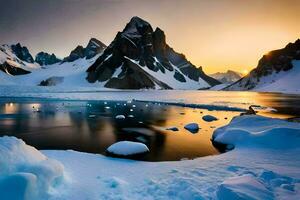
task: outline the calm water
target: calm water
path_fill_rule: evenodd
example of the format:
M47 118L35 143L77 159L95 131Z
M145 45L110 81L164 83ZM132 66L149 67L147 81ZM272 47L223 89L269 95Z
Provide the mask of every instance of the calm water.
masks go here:
M187 159L220 153L211 143L210 138L215 128L228 124L233 116L237 116L241 112L221 111L213 111L205 109L197 109L179 106L145 102L107 101L69 101L26 98L0 98L0 135L11 135L21 138L29 144L39 149L71 149L80 151L105 154L106 148L117 141L127 140L143 142L149 147L150 153L140 158L141 160L158 161ZM290 95L255 93L227 93L221 92L207 93L194 91L196 92L183 92L181 98L190 99L189 103L214 104L243 107L247 108L251 103L267 107L258 111L260 115L283 118L300 117L300 96ZM183 128L186 123L197 122L201 128L197 133L193 134ZM210 114L218 117L219 121L207 122L202 120L202 115ZM165 128L174 126L180 128L178 132L169 131ZM126 120L115 119L115 115L126 115ZM176 92L172 98L179 98ZM112 95L116 95L115 91Z

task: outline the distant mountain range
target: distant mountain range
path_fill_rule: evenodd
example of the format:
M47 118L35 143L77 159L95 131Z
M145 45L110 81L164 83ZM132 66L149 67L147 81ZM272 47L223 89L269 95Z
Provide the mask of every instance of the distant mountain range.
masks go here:
M210 74L210 76L216 79L222 83L233 83L237 81L243 77L243 74L240 73L232 70L228 70L227 72L221 73L223 72L219 72L212 74Z
M0 74L1 84L15 84L30 85L53 86L57 85L62 86L74 86L99 87L123 89L202 89L210 87L221 83L219 81L205 74L201 67L198 68L188 61L185 56L174 51L166 42L166 37L164 33L161 29L157 28L154 31L149 23L138 17L133 17L122 32L118 32L115 38L108 47L100 41L92 37L86 47L78 45L67 57L60 59L52 53L42 52L38 53L34 59L28 49L19 43L15 45L4 45L0 46L0 68L6 75Z
M266 91L299 93L300 91L299 83L300 73L300 38L293 43L290 43L284 48L272 51L264 55L258 62L258 66L254 69L247 75L238 81L225 88L225 90L245 90Z
M20 44L8 45L0 45L0 85L45 86L59 86L62 88L75 87L83 87L129 89L203 89L210 88L216 90L246 90L300 93L298 84L300 75L300 41L299 39L283 48L269 52L260 59L257 67L244 77L239 73L230 70L224 73L216 73L209 76L204 73L201 67L197 67L187 60L183 54L178 53L166 43L166 34L159 28L153 29L149 23L138 17L133 17L126 25L122 31L117 33L114 39L108 47L100 41L94 38L90 39L86 47L78 46L66 57L60 60L54 53L40 52L34 58L30 53L28 49Z

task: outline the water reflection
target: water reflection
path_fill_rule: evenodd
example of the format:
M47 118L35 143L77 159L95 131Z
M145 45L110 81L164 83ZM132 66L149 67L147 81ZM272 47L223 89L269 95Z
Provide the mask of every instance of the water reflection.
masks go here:
M219 111L211 111L203 109L197 109L174 106L166 106L155 103L129 102L82 101L60 101L36 99L22 99L0 98L0 131L1 135L12 135L21 138L31 145L39 149L71 149L85 152L100 153L104 153L107 147L117 141L128 140L142 142L146 144L151 152L141 159L150 161L179 160L185 158L192 158L209 155L218 154L218 150L212 145L210 139L213 131L218 127L228 124L232 117L239 115L239 112ZM275 108L278 112L271 112L265 109L259 110L259 114L270 116L285 118L299 115L299 97L270 94L263 94L255 93L251 99L248 93L236 93L230 97L222 92L219 96L215 95L203 95L194 101L215 103L217 102L223 105L230 100L230 105L239 104L248 107L250 103ZM183 128L185 125L192 122L199 123L200 128L199 133L193 134ZM202 120L202 116L209 114L215 116L219 119L218 121L206 122ZM166 130L167 127L176 127L180 130L176 132L170 130ZM125 120L114 118L118 115L122 115L127 116ZM208 99L199 99L206 97Z

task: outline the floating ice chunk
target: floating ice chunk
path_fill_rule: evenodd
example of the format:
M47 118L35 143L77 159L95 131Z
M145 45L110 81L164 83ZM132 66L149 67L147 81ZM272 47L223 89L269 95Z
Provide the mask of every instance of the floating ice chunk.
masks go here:
M245 175L244 175L227 179L220 185L217 191L217 198L220 200L224 200L231 199L229 200L252 199L260 199L269 200L274 199L274 197L272 193L259 181L253 176L249 174Z
M118 115L114 118L119 119L125 119L125 116L123 115Z
M166 130L177 131L178 131L180 130L176 127L168 127L170 128L166 128Z
M126 156L134 155L139 154L150 152L147 146L145 144L137 142L127 141L122 141L113 144L107 148L107 152L113 154L113 155Z
M198 132L199 128L199 125L196 123L190 123L186 125L185 124L184 128L193 133L194 133Z
M206 115L202 117L203 120L209 122L215 121L219 119L211 115Z
M128 115L127 117L131 118L135 117L133 115Z
M254 115L246 115L242 116L236 117L227 125L219 128L214 131L212 138L213 141L224 144L232 144L235 148L246 147L264 148L281 149L287 149L298 148L300 143L300 128L299 123L289 122L284 120L265 117Z
M87 117L91 118L95 118L97 116L93 114L92 114Z

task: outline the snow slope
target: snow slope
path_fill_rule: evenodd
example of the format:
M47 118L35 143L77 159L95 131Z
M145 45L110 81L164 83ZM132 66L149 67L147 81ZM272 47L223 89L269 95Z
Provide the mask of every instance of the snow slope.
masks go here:
M127 57L124 58L127 59L134 63L142 69L142 70L156 78L166 84L172 88L177 89L185 89L196 90L200 88L209 88L210 86L207 82L200 78L196 81L189 78L181 72L177 70L177 73L181 74L187 81L185 82L181 82L177 80L174 78L175 73L175 69L174 71L170 71L166 70L164 73L160 70L156 72L152 70L145 66L141 66L138 61L136 61ZM155 62L154 60L155 65L159 65L160 64L159 60L155 57L154 58ZM176 70L176 66L174 65L170 62L170 63ZM161 89L157 84L156 88L157 87L156 89Z
M146 162L104 157L102 155L83 153L72 151L57 151L53 150L41 151L49 158L59 160L64 166L64 173L68 175L69 181L65 183L64 187L58 186L48 199L227 199L300 199L300 160L299 156L300 150L300 144L299 140L300 130L299 124L276 119L254 116L243 116L234 118L229 125L216 130L213 138L219 142L228 143L235 145L234 150L215 156L203 157L198 159L172 162ZM23 157L17 156L14 162L19 162ZM8 139L0 139L1 146ZM242 140L251 138L248 142ZM5 160L4 164L10 163ZM4 153L0 151L0 156Z
M40 69L40 65L37 63L29 63L20 59L14 54L12 50L11 45L6 45L6 44L0 46L0 64L6 62L11 65L15 67L21 68L27 71L32 71L38 69Z
M253 89L256 91L273 92L294 93L300 94L299 78L300 76L300 60L296 60L292 61L293 68L286 72L282 71L278 73L274 73L268 76L261 78L260 83Z
M63 77L63 81L56 86L58 90L61 88L65 91L69 89L76 88L80 91L80 88L92 88L96 88L103 87L104 83L98 83L92 84L86 81L86 70L94 61L99 55L91 59L81 58L71 62L56 63L52 65L48 65L41 67L34 68L34 72L28 74L16 76L12 76L4 73L0 71L0 85L10 85L13 90L13 86L20 87L24 87L28 86L30 91L30 87L34 87L44 89L38 86L42 81L52 77Z
M273 73L266 76L262 76L259 81L254 88L250 89L254 91L271 92L278 92L296 94L300 94L299 80L300 74L300 60L293 60L292 62L293 68L287 71L273 72ZM229 86L228 90L245 90L245 88L239 86L247 82L251 77L250 78L248 74L246 77L239 82Z

